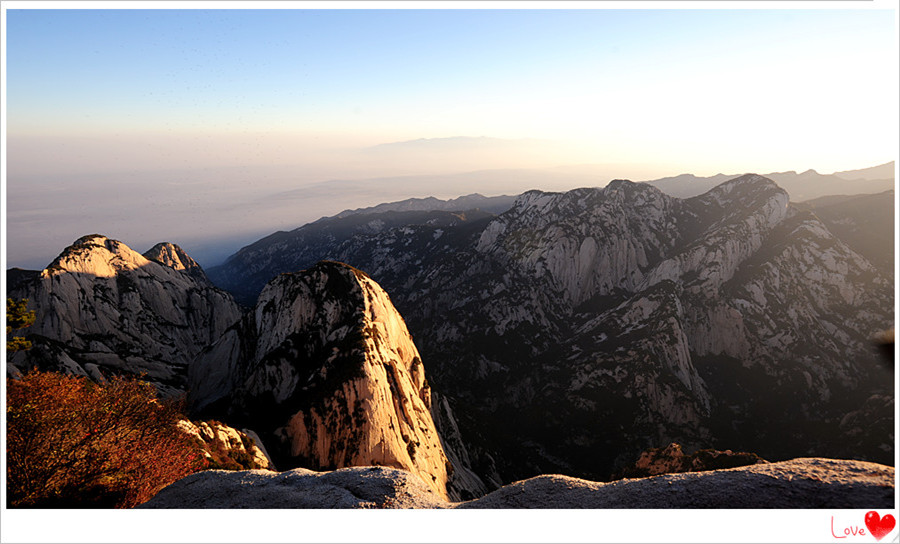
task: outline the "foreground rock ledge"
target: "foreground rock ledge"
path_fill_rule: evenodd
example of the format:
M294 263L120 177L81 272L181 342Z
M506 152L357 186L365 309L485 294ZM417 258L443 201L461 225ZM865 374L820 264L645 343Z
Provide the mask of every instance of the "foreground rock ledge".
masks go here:
M894 467L867 462L818 458L801 458L788 461L705 472L684 473L600 483L558 475L544 475L510 484L479 499L458 503L446 502L410 472L386 467L355 467L326 472L297 469L279 473L261 470L233 472L207 471L191 475L165 488L140 508L566 508L861 508L886 509L894 507Z

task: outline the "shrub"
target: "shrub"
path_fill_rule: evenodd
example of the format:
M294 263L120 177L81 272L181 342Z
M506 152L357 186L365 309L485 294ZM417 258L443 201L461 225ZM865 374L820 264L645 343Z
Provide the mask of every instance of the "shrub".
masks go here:
M205 467L200 448L192 438L178 428L180 401L158 400L153 385L133 378L113 378L100 386L85 378L32 370L19 380L7 379L7 494L9 507L44 508L77 507L131 507L146 501L168 484Z
M260 468L250 454L218 440L206 444L207 450L210 456L207 460L209 469L230 470L236 471L243 470L249 470Z

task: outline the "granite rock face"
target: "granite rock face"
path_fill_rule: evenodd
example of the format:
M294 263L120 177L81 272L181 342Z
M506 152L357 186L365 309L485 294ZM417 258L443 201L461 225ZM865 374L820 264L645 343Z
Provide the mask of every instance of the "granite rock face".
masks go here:
M319 470L365 465L391 466L413 472L441 497L458 496L459 489L450 480L454 469L446 455L431 415L432 399L422 361L403 320L384 291L367 275L342 263L322 262L306 271L278 276L265 287L255 306L243 319L203 352L191 367L190 403L195 412L217 414L259 430L279 466L299 466ZM471 477L460 484L477 495L487 490Z
M882 273L830 231L815 215L791 205L787 193L768 178L750 174L725 181L703 194L687 199L672 198L650 185L618 180L603 188L578 189L564 193L526 192L504 213L440 223L438 211L414 217L375 213L355 218L366 225L342 231L337 228L350 218L325 220L251 244L209 275L252 290L280 272L305 268L322 259L338 259L366 271L387 290L414 335L436 391L448 401L476 475L494 485L548 472L602 480L632 462L643 450L677 442L689 449L747 450L770 460L804 456L849 457L891 463L894 453L881 447L894 437L861 436L844 416L859 411L881 410L878 421L890 416L882 404L866 402L874 395L890 395L891 381L870 338L893 325L893 278Z
M187 367L201 349L216 339L240 317L240 309L231 296L198 276L199 268L179 247L169 244L155 246L161 251L148 252L163 263L151 260L118 241L99 235L89 235L79 239L37 276L21 282L7 296L29 299L29 308L36 311L36 322L25 331L35 343L33 350L16 353L11 364L18 369L34 366L88 376L101 382L104 376L119 374L144 375L165 394L184 392L187 380Z
M192 422L188 420L181 420L178 425L184 431L203 444L203 456L212 463L218 462L215 454L220 453L230 457L238 462L243 462L245 467L269 470L275 470L275 466L256 434L248 430L241 431L216 421L208 421Z

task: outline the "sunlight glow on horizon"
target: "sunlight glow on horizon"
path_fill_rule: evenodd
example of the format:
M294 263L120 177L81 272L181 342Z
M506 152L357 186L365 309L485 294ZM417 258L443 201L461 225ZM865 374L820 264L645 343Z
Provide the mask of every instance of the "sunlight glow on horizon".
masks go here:
M242 224L247 232L290 227L342 209L372 205L377 188L344 193L345 201L298 203L296 212L276 220L265 199L286 191L337 180L385 179L384 201L475 190L487 195L541 188L550 190L603 185L614 177L638 181L690 173L700 176L815 170L824 173L870 167L894 160L898 146L896 11L889 9L457 9L349 10L4 9L6 17L6 179L10 211L6 216L12 254L51 238L57 250L84 233L140 232L177 241L190 234L224 238L215 225ZM402 197L399 176L432 176L510 168L509 180L481 187L421 186ZM512 173L517 169L558 169L572 165L592 165L569 183L535 188L536 175ZM385 145L422 139L434 140L430 149Z
M889 11L766 10L762 11L672 10L431 11L325 10L227 11L9 10L8 15L8 136L84 136L113 139L129 135L206 133L214 141L247 133L268 134L267 145L279 145L274 133L301 140L314 133L343 134L349 147L367 138L373 144L419 138L484 135L496 138L535 138L584 142L591 149L612 149L618 159L671 161L673 155L704 169L711 156L732 155L735 147L751 148L752 166L735 161L733 170L760 169L759 150L781 162L782 149L792 149L792 160L822 170L851 168L875 155L887 158L895 151L897 114L893 18ZM582 162L611 160L585 152Z

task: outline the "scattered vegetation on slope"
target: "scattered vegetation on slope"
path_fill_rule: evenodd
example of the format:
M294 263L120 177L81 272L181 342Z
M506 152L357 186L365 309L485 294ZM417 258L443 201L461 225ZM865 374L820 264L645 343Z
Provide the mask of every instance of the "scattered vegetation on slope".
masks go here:
M201 468L203 463L200 449L190 436L178 429L181 405L176 401L157 399L154 386L137 379L116 377L101 386L85 378L32 370L20 380L7 379L7 436L8 506L13 507L131 507L146 501L165 486Z
M252 439L235 432L242 444L227 444L216 438L206 442L186 431L181 400L159 399L154 386L136 378L113 377L103 384L97 384L84 377L32 370L19 379L7 379L7 456L8 508L129 508L145 502L164 487L189 474L209 468L240 470L263 467L246 451L253 447Z
M672 443L664 448L651 448L643 452L634 465L625 468L614 475L612 479L631 478L644 478L656 475L689 472L699 472L733 468L751 465L768 463L754 453L742 452L734 452L730 450L720 451L712 449L702 449L688 455L684 452L680 444Z

